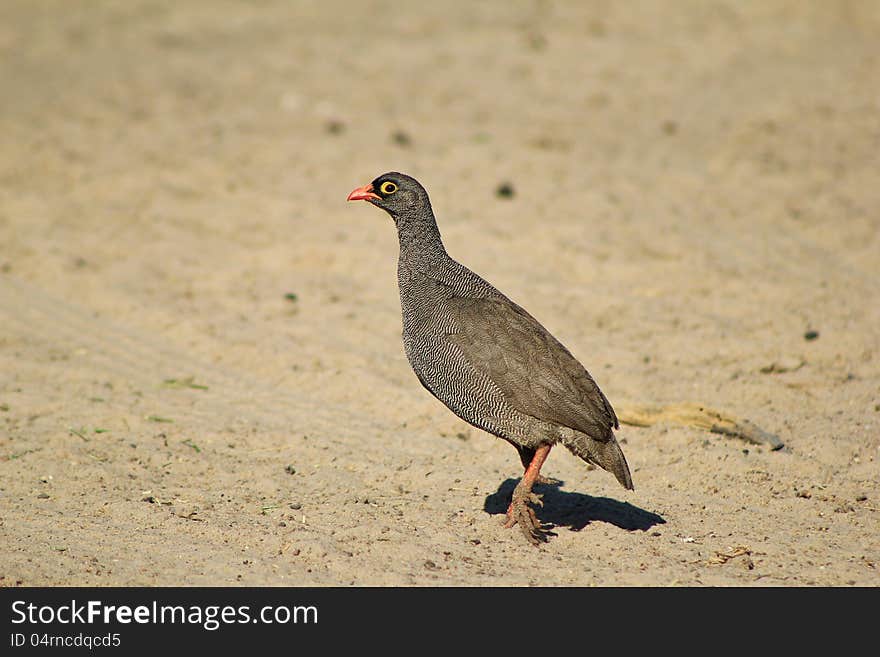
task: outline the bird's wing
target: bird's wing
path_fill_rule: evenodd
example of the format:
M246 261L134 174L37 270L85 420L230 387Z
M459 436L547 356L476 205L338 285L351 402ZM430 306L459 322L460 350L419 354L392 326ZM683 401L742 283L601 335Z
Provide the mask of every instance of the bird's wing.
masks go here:
M575 429L602 441L612 437L611 429L619 426L612 407L591 376L566 348L526 311L505 297L479 298L454 297L446 301L457 326L447 337L457 345L471 365L488 376L499 388L508 402L519 411L539 419Z

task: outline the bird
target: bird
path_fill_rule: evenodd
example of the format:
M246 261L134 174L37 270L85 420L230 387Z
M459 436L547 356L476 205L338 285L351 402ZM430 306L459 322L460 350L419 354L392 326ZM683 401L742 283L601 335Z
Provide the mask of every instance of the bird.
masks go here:
M396 224L399 246L397 275L402 316L402 337L405 354L420 383L462 420L515 446L525 472L514 489L504 522L507 529L518 525L529 542L536 546L547 540L548 533L537 517L533 506L544 506L540 495L533 493L533 484L551 482L539 472L554 445L561 444L578 457L613 474L625 489L634 490L630 469L613 431L620 428L614 409L585 367L539 322L490 283L451 257L444 247L427 191L414 177L398 172L388 172L349 193L347 201L365 201L387 212Z

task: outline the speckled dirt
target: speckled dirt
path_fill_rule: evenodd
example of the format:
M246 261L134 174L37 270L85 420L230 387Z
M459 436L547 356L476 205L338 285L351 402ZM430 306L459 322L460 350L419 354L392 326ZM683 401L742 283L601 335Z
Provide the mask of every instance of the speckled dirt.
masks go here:
M629 3L446 2L415 10L395 2L95 2L6 0L0 14L0 585L880 585L880 39L880 11L874 2L685 2ZM543 469L564 482L545 488L540 518L556 527L548 543L537 550L500 522L521 465L512 447L460 422L418 385L402 354L396 280L396 235L386 214L363 204L345 204L347 192L389 169L413 173L429 189L448 250L534 314L586 364L614 405L696 402L751 420L787 443L779 452L676 424L624 428L618 433L636 481L633 493L559 449Z

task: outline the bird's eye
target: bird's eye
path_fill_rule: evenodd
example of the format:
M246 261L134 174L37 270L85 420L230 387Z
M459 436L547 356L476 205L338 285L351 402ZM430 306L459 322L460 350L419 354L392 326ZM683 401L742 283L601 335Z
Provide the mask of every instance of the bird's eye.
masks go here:
M380 190L383 195L388 195L392 194L397 191L398 187L395 183L390 181L386 181L380 185Z

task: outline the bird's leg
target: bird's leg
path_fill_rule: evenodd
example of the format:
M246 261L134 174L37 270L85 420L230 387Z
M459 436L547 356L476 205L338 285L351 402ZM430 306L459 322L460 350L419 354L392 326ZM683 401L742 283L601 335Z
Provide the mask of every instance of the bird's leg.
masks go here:
M533 486L540 477L540 470L550 451L552 445L542 445L534 450L534 454L522 478L513 491L512 500L507 512L507 517L504 525L507 529L518 523L530 543L537 545L544 537L540 523L529 503L542 504L540 497L532 492Z
M533 459L535 454L535 449L516 445L516 447L520 456L524 470L527 470ZM536 478L535 483L539 484L557 486L563 482L558 479L540 474Z

